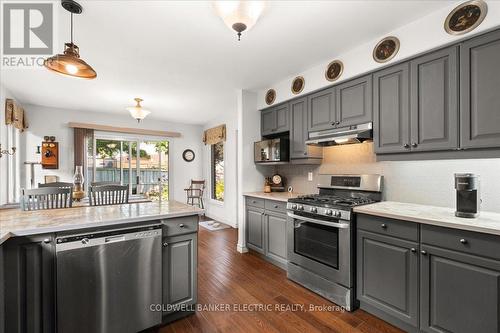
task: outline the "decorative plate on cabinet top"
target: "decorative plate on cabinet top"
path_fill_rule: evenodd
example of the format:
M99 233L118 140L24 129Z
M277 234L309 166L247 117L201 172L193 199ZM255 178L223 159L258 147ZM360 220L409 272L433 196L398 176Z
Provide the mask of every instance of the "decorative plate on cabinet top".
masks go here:
M344 65L343 64L340 60L335 60L331 62L330 62L327 67L325 71L325 77L327 80L332 82L337 80L341 75L343 72Z
M452 10L445 20L444 27L446 32L452 35L459 35L464 34L473 30L482 23L487 13L487 4L481 0L472 0L461 4Z
M305 85L305 81L303 77L301 76L299 76L295 78L294 79L292 82L291 90L293 94L299 94L303 90Z
M265 101L267 105L272 105L274 102L276 98L276 91L273 89L269 89L266 93L265 97Z
M399 50L400 46L400 42L398 38L393 36L389 36L381 40L375 47L373 51L373 59L377 62L384 63L390 60L395 57Z

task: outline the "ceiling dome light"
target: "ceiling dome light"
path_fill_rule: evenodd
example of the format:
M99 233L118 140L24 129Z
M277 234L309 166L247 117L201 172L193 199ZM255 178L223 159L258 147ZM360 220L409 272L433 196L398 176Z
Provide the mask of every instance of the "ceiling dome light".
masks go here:
M214 1L214 6L218 14L229 28L237 32L238 40L240 40L241 32L250 30L255 24L262 13L265 5L265 1Z
M125 108L130 112L131 116L139 122L142 120L151 113L150 111L143 109L140 103L144 100L140 98L135 98L136 104L137 102L136 106L130 107Z
M89 79L93 79L97 77L97 74L92 67L80 58L79 50L78 46L73 43L73 14L80 14L82 11L82 7L76 2L72 0L64 0L61 2L63 7L71 13L71 43L65 43L65 48L63 54L58 54L49 58L44 61L44 66L48 69L57 73L74 77Z

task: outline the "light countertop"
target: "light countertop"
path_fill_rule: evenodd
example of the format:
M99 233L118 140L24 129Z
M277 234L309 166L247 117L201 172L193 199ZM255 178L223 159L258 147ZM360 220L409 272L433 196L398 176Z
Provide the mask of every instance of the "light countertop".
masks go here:
M194 215L199 215L203 213L202 209L174 201L165 201L161 202L153 202L87 207L77 207L61 209L54 209L34 211L23 211L19 209L10 209L0 210L0 245L11 237L32 235L72 230L91 228L97 228L110 225L117 224L140 222L156 219L166 219L170 218Z
M355 213L360 213L415 222L420 223L472 231L500 235L500 213L481 212L478 218L462 218L454 216L455 209L451 208L431 206L407 203L387 201L383 201L378 203L360 206L354 208Z
M291 193L287 192L273 192L269 193L261 192L247 192L242 195L246 196L265 199L285 202L289 199L296 198L301 195L303 195L302 193L298 193L294 192Z

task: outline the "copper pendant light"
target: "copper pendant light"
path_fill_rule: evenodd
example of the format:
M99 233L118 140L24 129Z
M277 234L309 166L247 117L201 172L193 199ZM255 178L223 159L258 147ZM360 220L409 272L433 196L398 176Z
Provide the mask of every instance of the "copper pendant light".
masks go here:
M73 14L79 14L83 11L81 5L72 0L62 0L62 6L71 13L71 43L65 43L64 53L55 55L49 58L44 61L44 66L48 69L57 73L69 76L86 79L93 79L97 77L97 74L92 67L80 58L79 50L78 46L73 43Z

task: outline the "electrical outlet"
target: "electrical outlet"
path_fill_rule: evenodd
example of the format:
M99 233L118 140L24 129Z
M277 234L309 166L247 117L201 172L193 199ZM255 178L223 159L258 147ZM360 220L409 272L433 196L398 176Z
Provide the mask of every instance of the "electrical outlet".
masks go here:
M308 172L308 181L313 181L313 172Z

